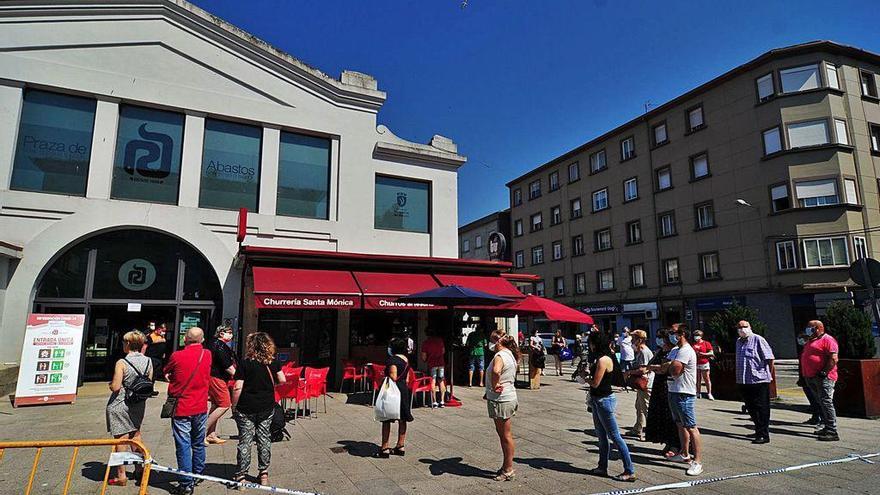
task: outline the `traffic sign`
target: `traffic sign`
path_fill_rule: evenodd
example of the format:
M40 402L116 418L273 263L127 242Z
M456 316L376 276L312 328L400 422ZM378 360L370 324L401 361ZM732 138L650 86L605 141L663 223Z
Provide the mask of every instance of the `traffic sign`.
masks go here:
M863 287L880 288L880 261L870 258L861 258L851 264L849 270L849 274L852 280L857 284Z

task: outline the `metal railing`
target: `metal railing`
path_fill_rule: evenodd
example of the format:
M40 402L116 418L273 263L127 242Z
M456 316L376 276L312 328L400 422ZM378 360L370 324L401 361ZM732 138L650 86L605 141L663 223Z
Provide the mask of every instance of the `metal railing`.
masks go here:
M139 441L128 439L87 439L85 440L32 441L0 442L0 461L2 461L6 449L36 449L26 488L23 493L26 495L30 495L36 475L38 466L44 449L51 448L74 448L68 468L62 494L68 494L80 447L93 447L108 446L113 447L112 453L118 445L127 445L133 450L139 450L145 460L150 459L149 450ZM139 495L146 495L150 473L150 462L144 462L140 483ZM108 461L101 487L101 495L105 494L112 466Z

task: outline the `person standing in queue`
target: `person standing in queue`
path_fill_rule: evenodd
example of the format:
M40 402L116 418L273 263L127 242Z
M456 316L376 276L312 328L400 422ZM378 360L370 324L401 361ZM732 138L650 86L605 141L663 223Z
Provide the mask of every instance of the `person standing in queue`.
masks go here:
M823 427L818 433L818 441L838 441L836 410L833 402L835 387L838 376L837 364L838 360L838 344L836 340L825 332L824 324L818 320L811 320L804 331L809 339L806 343L800 358L801 367L806 383L811 389L819 406L819 413Z
M468 335L466 344L469 354L468 379L468 387L473 387L474 372L478 373L479 384L480 388L484 386L485 359L485 348L487 344L485 324L481 323L477 328Z
M555 365L557 376L562 376L562 357L563 349L567 348L567 343L560 329L557 329L551 343L552 354L555 356Z
M426 363L429 371L429 375L439 387L439 396L437 398L432 390L432 408L441 408L445 407L446 382L445 377L445 354L446 352L444 340L432 329L428 328L426 332L429 337L422 343L421 360Z
M386 361L385 376L395 382L400 394L400 420L382 421L382 443L376 457L381 458L388 458L392 455L404 456L408 423L412 422L414 419L411 413L411 393L408 382L408 377L410 370L410 365L407 355L407 343L405 339L396 338L391 341L390 345L392 354ZM391 424L398 421L398 437L395 447L390 447Z
M769 443L770 399L769 386L775 376L774 363L775 356L770 346L763 337L754 333L749 322L744 320L737 323L737 329L739 337L736 342L736 382L748 412L755 426L753 444L762 444Z
M712 391L712 386L710 374L711 368L709 359L714 358L714 350L712 345L708 340L704 339L704 335L703 331L698 329L694 333L694 341L692 346L697 355L697 398L701 398L701 382L705 382L707 393L707 398L711 401L715 401Z
M144 348L141 352L152 361L152 367L154 374L157 378L164 377L163 367L168 355L168 350L169 344L166 338L167 330L165 323L160 323L157 327L155 322L148 322L148 333L146 337Z
M518 347L512 336L508 335L502 330L496 329L489 337L489 350L495 354L488 366L484 398L487 402L488 415L494 421L495 427L501 446L503 457L502 465L496 474L494 481L508 481L514 479L513 461L515 450L515 443L512 433L512 419L515 415L518 408L518 401L515 385L516 372L520 356Z
M227 441L217 435L216 431L219 421L230 408L232 404L229 386L229 381L233 379L236 369L234 356L229 345L233 337L233 331L231 327L221 325L216 329L215 336L209 346L212 357L211 376L209 390L209 399L212 405L207 421L206 444L222 444Z
M654 355L647 345L647 335L645 331L641 330L633 330L631 334L635 357L632 369L624 373L626 378L643 376L647 379L646 390L636 388L636 398L635 403L636 417L636 421L634 425L630 430L628 434L637 438L641 441L645 441L645 435L644 431L646 426L648 410L654 378L654 373L646 369L648 365L654 357Z
M651 391L652 400L648 403L647 420L645 434L646 440L653 443L663 443L662 455L666 458L670 458L676 455L681 449L680 441L677 428L669 407L667 381L665 376L659 376L654 379ZM672 350L673 346L668 338L669 330L664 328L658 331L655 340L657 350L646 369L662 375L662 364L668 362L668 353Z

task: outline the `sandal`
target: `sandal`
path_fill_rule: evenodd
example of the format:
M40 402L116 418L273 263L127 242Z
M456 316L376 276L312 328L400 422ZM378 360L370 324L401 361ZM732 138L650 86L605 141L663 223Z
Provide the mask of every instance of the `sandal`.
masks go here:
M510 481L514 479L515 477L515 471L510 471L506 473L500 472L492 479L495 481Z
M246 481L246 476L244 475L237 475L235 476L234 476L232 481L236 482L237 483L242 483ZM229 489L236 490L240 490L242 489L241 485L232 485L227 487L231 488Z
M405 450L405 446L396 446L391 450L391 454L398 456L405 456L406 451Z
M125 478L112 478L107 481L108 486L126 486L129 479Z
M376 458L380 458L385 459L389 458L392 452L392 448L383 448L373 456Z
M634 474L626 473L622 473L620 474L612 477L613 480L623 482L635 482L636 478Z
M259 484L263 486L268 486L269 484L269 477L268 472L264 471L259 473L258 478L259 480Z
M586 471L588 472L586 473L593 476L604 477L608 477L608 475L607 470L604 470L598 467Z

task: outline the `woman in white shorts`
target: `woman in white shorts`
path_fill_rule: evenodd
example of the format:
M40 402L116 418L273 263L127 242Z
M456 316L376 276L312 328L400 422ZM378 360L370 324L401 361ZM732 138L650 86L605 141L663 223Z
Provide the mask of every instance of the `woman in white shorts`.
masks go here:
M701 381L706 383L707 397L710 400L714 400L712 393L712 386L710 376L710 358L714 358L714 350L712 345L709 341L704 339L702 330L697 329L694 333L694 341L692 346L697 356L697 373L696 384L697 398L699 398L701 393Z
M496 431L500 441L503 454L503 462L494 479L498 481L508 481L514 479L513 461L515 445L511 429L511 421L516 412L518 405L517 396L514 384L516 375L517 364L519 360L519 350L513 337L507 334L502 330L496 330L490 335L488 349L495 353L487 368L485 380L485 396L489 417L494 420Z

